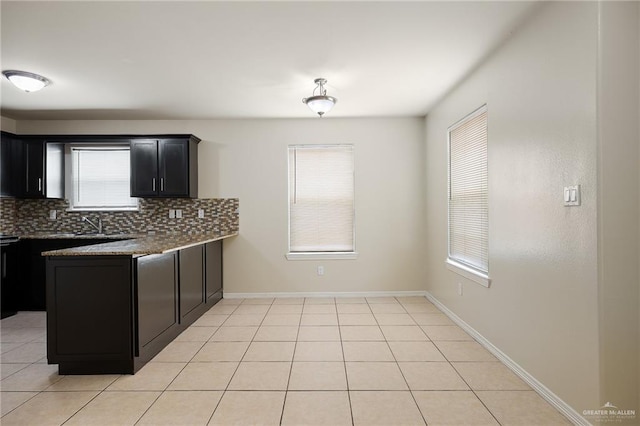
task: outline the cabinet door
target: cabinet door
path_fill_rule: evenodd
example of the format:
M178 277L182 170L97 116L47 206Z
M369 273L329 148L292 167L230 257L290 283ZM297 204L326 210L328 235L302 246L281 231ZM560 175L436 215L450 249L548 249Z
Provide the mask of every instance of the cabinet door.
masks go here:
M162 335L178 324L176 272L175 253L143 256L137 259L137 315L138 325L137 329L138 341L137 349L141 355L146 351L154 351L154 339L158 341L157 345L161 346L166 343L162 342Z
M181 323L186 324L193 322L193 314L199 306L203 305L204 301L203 257L203 245L196 246L185 249L179 251L179 274L180 278L179 282L180 296L180 311Z
M205 245L205 275L206 297L207 303L214 303L222 297L223 278L222 271L222 240L211 242Z
M0 197L15 197L20 195L18 185L18 180L20 177L20 166L22 162L22 146L20 141L15 136L2 131L0 143Z
M108 361L127 360L132 359L132 316L131 258L127 256L69 256L69 257L47 257L47 344L48 363L60 364L60 374L66 374L62 363L78 361L77 367L82 375L83 366L96 369L92 373L109 373ZM101 368L100 362L107 362Z
M160 195L167 197L184 197L189 196L189 147L188 140L178 139L165 139L159 141L159 165Z
M20 281L17 287L17 301L19 310L40 311L44 311L46 308L45 286L46 266L45 258L40 253L47 251L115 241L111 239L25 239L18 242L19 254L18 258L19 264L15 266L20 270Z
M19 274L17 243L10 243L8 244L0 245L1 268L0 271L0 292L1 318L5 318L16 313L18 307L17 302L17 289Z
M43 198L45 193L44 191L45 185L44 179L45 173L45 168L44 145L42 141L27 141L23 143L24 167L24 183L22 195L28 198Z
M156 196L159 192L160 184L158 178L158 140L133 140L130 145L131 177L131 197L137 197Z

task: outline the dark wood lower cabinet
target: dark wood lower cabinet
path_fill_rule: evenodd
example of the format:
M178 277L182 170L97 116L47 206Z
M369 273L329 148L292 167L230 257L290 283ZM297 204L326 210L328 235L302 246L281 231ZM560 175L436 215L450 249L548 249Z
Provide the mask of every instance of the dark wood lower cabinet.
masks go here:
M179 321L177 266L177 252L173 252L165 254L145 256L135 259L136 271L134 283L135 289L135 317L134 324L137 324L136 331L135 359L137 364L143 365L157 354L181 332Z
M222 297L222 240L216 242L164 254L138 257L126 256L51 256L46 258L47 272L47 353L49 364L59 364L59 374L134 374Z
M205 306L204 281L204 245L184 249L179 251L179 270L180 278L179 282L180 302L180 322L187 324L192 324L209 307Z
M47 312L47 345L48 363L59 364L59 374L74 374L133 373L133 366L130 361L133 348L133 330L131 326L133 293L131 286L131 258L118 256L100 256L89 259L81 257L61 257L47 262L47 292L48 307Z
M204 247L205 253L205 299L207 304L214 304L222 298L223 282L222 257L222 240L206 243Z
M41 256L41 252L52 250L97 244L105 242L116 241L115 239L85 238L80 239L68 238L63 239L29 239L21 240L18 244L18 258L20 263L19 270L24 271L20 276L19 284L15 298L14 304L19 311L44 311L46 307L45 291L46 271L45 258Z

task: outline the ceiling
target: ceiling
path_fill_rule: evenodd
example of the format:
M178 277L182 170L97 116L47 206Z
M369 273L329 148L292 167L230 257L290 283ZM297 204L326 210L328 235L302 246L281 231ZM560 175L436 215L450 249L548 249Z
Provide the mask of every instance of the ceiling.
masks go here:
M1 1L1 69L15 69L38 73L52 80L52 85L37 93L22 93L2 77L0 101L3 116L15 119L179 119L312 117L301 99L311 95L316 76L328 79L328 94L339 98L329 117L422 116L535 10L536 2L222 2L144 1L137 2L49 1Z

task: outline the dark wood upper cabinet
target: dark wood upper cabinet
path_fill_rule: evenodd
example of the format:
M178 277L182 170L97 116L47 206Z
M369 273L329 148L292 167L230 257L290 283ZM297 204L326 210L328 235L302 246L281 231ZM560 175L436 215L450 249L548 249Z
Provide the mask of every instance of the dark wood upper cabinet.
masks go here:
M197 145L200 140L193 136L182 138L136 139L131 140L131 197L150 197L197 198Z
M10 173L14 176L12 183L14 195L23 198L64 198L64 144L60 143L48 142L44 139L28 137L20 137L16 136L13 143L11 156L13 163L13 169Z
M165 196L182 196L185 192L185 188L188 192L189 180L189 145L185 141L173 139L159 141L158 159L159 167L160 189L161 194Z
M131 142L130 149L131 173L131 195L137 197L152 197L158 195L158 140L136 140Z
M23 142L23 169L24 184L22 194L23 197L34 198L45 198L45 192L45 155L44 142L35 140L36 141L27 141Z
M120 143L130 143L131 197L198 198L198 145L200 139L192 135L56 135L16 135L6 132L2 132L0 156L0 197L36 198L64 198L65 154L65 143L99 144Z
M21 172L22 154L22 143L15 135L5 132L1 132L0 143L0 197L18 197L20 194L19 180Z

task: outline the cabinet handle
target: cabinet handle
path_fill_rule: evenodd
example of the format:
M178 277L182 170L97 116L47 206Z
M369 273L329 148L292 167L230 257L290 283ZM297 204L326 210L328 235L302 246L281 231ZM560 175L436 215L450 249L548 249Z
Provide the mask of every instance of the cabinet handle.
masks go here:
M38 178L38 191L42 191L42 178Z
M6 271L7 269L7 265L6 252L3 252L2 255L2 278L5 279L7 275Z
M156 189L156 178L152 178L152 191L155 191Z
M164 191L164 178L160 178L161 190L163 193Z

